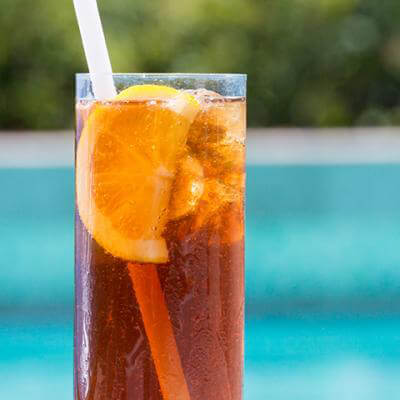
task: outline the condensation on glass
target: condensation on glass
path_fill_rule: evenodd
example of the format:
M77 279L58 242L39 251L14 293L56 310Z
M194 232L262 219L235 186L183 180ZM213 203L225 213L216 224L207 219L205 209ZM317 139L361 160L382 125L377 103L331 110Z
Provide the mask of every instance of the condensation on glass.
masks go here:
M244 262L244 196L245 180L246 76L235 74L196 75L174 74L113 74L119 97L105 101L95 101L88 74L78 74L76 78L76 211L75 244L75 400L242 400L243 374Z

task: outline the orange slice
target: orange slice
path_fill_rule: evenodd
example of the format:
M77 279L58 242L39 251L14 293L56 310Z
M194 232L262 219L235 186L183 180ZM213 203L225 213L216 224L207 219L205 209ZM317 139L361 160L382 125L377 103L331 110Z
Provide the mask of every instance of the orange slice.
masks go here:
M77 150L76 165L76 191L78 208L81 219L89 233L108 252L115 256L126 260L142 262L162 263L168 261L168 253L165 241L162 235L168 216L168 207L178 158L184 151L189 128L199 109L199 105L192 96L169 87L154 85L141 85L131 87L121 92L112 102L96 104L90 115L82 132Z

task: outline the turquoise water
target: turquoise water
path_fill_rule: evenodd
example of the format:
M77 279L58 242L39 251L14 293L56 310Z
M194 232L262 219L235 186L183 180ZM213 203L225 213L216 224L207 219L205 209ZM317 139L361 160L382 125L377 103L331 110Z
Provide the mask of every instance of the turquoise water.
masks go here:
M400 206L399 165L366 165L362 166L277 166L248 168L246 299L247 303L245 400L271 399L276 400L319 400L342 399L360 400L399 399L400 392ZM73 174L71 169L23 170L0 170L0 185L4 190L0 198L0 283L0 399L64 400L72 398L73 193Z
M278 400L328 400L336 398L353 400L378 399L397 399L400 392L400 382L398 378L400 371L400 321L395 318L338 318L282 318L249 319L246 328L246 355L245 400L271 399ZM56 317L39 322L25 317L2 319L0 326L0 399L16 399L45 400L49 399L72 400L72 325L70 319L63 320Z

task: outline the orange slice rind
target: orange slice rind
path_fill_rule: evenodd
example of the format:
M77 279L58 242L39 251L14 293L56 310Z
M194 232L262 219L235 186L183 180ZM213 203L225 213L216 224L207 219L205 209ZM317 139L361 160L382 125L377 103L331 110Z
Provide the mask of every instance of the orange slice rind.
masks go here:
M142 85L138 85L132 86L120 92L115 99L120 101L136 99L137 100L163 100L163 106L186 118L192 122L198 113L200 106L195 97L188 93L180 91L171 87L159 85L144 84Z

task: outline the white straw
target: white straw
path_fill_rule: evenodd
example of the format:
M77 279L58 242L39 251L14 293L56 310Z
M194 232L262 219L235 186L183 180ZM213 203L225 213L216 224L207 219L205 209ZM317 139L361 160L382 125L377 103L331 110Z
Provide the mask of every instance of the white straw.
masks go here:
M95 97L99 100L111 99L116 96L116 90L113 81L111 63L107 49L103 30L100 18L96 0L73 0L80 30L84 49L87 61Z

